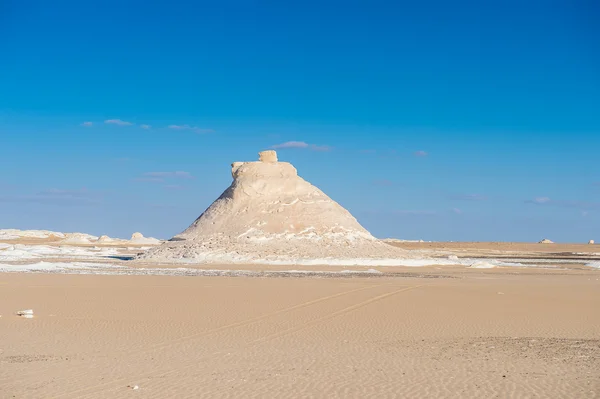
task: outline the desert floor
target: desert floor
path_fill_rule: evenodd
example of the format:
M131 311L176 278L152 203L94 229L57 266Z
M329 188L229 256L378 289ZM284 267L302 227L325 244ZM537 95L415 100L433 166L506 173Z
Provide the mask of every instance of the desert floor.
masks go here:
M592 398L600 396L600 271L588 268L561 269L425 267L419 268L381 268L385 272L371 277L206 277L0 273L0 398L229 398L304 397L308 398L481 397ZM36 318L24 319L14 315L16 310L34 308Z

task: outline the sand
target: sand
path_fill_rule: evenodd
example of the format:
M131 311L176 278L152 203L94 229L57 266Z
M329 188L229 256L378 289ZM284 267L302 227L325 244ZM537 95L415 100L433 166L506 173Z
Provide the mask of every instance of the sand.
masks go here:
M0 273L0 398L37 398L221 398L310 397L316 398L471 397L521 397L588 398L600 396L600 273L596 270L471 269L451 268L389 268L397 271L370 277L294 278L115 276ZM32 308L36 312L33 320L15 317L14 311Z

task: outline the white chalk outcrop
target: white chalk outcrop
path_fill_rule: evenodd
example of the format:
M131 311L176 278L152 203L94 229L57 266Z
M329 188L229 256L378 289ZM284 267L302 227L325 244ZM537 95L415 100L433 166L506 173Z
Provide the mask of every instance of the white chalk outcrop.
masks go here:
M66 233L64 239L60 241L61 243L70 244L90 244L94 241L98 241L98 237L96 236L91 235L83 233Z
M155 238L151 237L144 237L142 233L136 232L134 234L133 232L131 239L130 238L130 243L134 244L153 245L157 245L161 243L161 241Z
M112 243L116 241L112 238L106 235L103 235L99 237L97 241L98 244L107 243Z
M59 232L44 230L30 230L8 229L0 229L0 240L6 240L25 239L29 238L40 239L52 239L65 238L65 234Z
M404 259L409 258L406 251L386 244L372 236L349 212L317 188L298 176L296 169L290 163L278 162L275 151L260 152L259 162L233 162L232 167L233 182L211 206L187 229L159 247L154 248L139 256L140 259L173 262L218 263L312 264L377 264L377 260Z
M589 240L588 244L592 245L596 243L595 242L594 240Z
M545 238L538 242L541 244L553 244L554 242L548 239Z

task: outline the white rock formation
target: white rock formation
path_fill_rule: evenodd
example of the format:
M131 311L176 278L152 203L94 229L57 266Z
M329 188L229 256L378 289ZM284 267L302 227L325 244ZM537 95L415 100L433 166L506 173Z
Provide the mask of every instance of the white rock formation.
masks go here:
M66 233L64 239L60 241L61 243L70 244L91 244L92 242L93 241L97 241L99 237L83 233Z
M155 238L151 237L144 237L142 233L136 232L134 233L133 233L131 238L130 243L135 244L153 245L157 245L161 243L161 241Z
M589 240L588 244L592 245L596 243L595 242L594 240Z
M222 194L192 225L169 241L140 255L141 259L159 261L209 263L223 262L230 263L253 263L288 264L312 262L316 264L376 264L376 259L408 259L407 251L388 245L378 240L365 230L349 212L318 189L298 176L296 169L290 163L278 162L275 151L260 152L259 162L236 162L232 164L233 183Z
M107 243L112 243L116 241L112 238L106 235L103 235L99 237L97 241L98 244Z
M29 230L7 229L0 229L0 240L22 239L31 238L41 239L58 238L64 238L65 234L63 233L45 230Z
M553 244L554 242L548 239L545 238L538 242L541 244Z

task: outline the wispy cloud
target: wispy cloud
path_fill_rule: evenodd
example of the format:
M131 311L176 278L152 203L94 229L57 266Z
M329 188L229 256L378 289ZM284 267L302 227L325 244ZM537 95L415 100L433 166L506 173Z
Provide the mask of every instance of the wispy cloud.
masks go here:
M461 209L457 208L452 208L451 211L456 214L461 214L463 213Z
M483 201L488 200L488 196L480 194L463 194L461 195L456 195L449 197L452 199L470 201Z
M125 121L118 119L111 119L103 121L106 124L112 124L120 126L130 126L134 124L131 122Z
M152 126L147 124L144 124L140 125L140 128L145 129L150 129L151 127Z
M102 198L99 193L90 191L86 189L70 190L51 188L39 192L35 194L29 195L0 196L0 202L12 202L35 203L55 205L93 205L101 202Z
M532 204L540 206L549 206L567 208L579 209L585 211L600 210L600 202L581 201L573 200L554 200L548 197L538 197L533 199L524 201L525 203Z
M89 127L93 125L93 122L89 121L87 121L82 123L81 122L81 126Z
M168 127L169 129L180 130L187 130L192 131L199 134L207 133L211 133L215 131L212 129L200 128L195 126L191 126L186 124L184 125L169 125Z
M549 202L552 200L548 197L537 197L530 201L533 203L540 204L544 204Z
M321 145L311 144L301 141L290 141L282 143L271 146L271 148L276 149L307 149L315 151L331 151L332 147L325 145Z
M425 157L429 155L426 151L425 151L420 150L415 152L412 154L418 157Z

